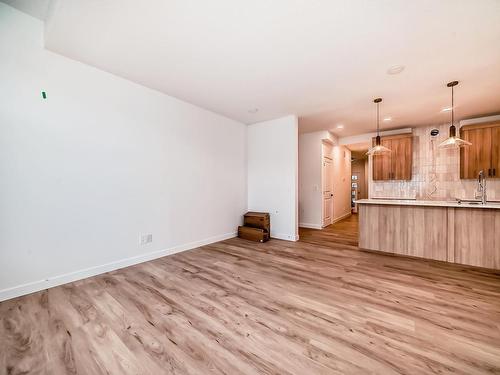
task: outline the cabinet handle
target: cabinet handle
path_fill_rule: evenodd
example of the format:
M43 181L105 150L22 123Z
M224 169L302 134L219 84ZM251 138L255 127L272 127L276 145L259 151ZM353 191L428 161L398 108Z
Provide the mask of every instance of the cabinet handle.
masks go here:
M490 176L492 176L492 172L490 167L488 170L488 176L492 177Z

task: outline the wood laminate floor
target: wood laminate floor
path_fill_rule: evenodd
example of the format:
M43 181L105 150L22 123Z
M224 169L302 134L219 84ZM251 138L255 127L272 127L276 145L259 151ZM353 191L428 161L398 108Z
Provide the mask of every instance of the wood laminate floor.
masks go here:
M343 248L349 249L358 250L358 215L354 214L340 221L326 227L321 230L304 228L299 228L299 233L300 241L320 246L328 246L337 247L340 245L348 245Z
M323 232L303 234L305 241L296 243L276 240L261 244L235 238L193 250L0 303L0 374L348 374L483 374L500 373L500 273L450 264L388 256L356 250L351 234L339 235L343 228L351 228L353 217ZM316 236L325 236L330 239L321 245Z

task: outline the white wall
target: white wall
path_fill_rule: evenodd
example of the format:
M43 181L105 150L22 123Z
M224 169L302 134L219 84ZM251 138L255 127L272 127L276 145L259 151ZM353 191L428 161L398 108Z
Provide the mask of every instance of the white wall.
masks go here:
M299 226L303 227L320 229L322 226L322 186L321 182L322 174L322 140L331 137L330 133L326 131L320 131L318 132L299 134Z
M43 23L0 2L0 300L47 287L233 236L247 207L246 126L197 107L42 49ZM274 223L279 231L288 230L290 212L279 206L281 220ZM294 135L283 125L284 141L279 146L287 147ZM143 246L139 245L140 235L153 234L153 243ZM280 162L289 184L293 174L293 167ZM280 190L275 193L291 204L293 191L284 193ZM293 151L285 148L282 158L293 158ZM47 90L48 100L41 99L40 90Z
M248 209L252 211L260 211L269 212L271 217L271 237L296 241L298 237L297 176L298 150L298 121L296 116L288 116L278 119L249 125L247 129L248 171Z
M350 214L350 175L351 171L350 162L350 151L344 146L338 145L338 139L327 131L320 131L316 132L300 134L299 139L299 226L318 229L322 228L322 208L323 204L322 189L322 140L328 140L333 143L332 154L334 181L333 194L334 192L334 206L333 221L337 220Z

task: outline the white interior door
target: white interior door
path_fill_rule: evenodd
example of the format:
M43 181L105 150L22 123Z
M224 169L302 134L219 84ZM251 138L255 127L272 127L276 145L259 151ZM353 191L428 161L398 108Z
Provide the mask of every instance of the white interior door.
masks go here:
M351 181L351 210L353 213L357 213L357 204L354 202L359 199L361 192L361 177L359 173L357 172L352 172Z
M332 160L327 157L323 157L323 169L322 173L323 177L323 185L322 189L323 193L323 227L331 224L333 220L333 167Z

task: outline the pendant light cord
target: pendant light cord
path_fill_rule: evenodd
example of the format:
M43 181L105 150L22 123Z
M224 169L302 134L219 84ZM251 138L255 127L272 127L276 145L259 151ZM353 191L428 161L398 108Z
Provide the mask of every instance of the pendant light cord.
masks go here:
M377 104L377 135L378 137L380 133L379 130L379 102L375 103Z
M452 91L452 106L451 115L452 119L451 124L453 127L454 123L454 86L451 87Z

